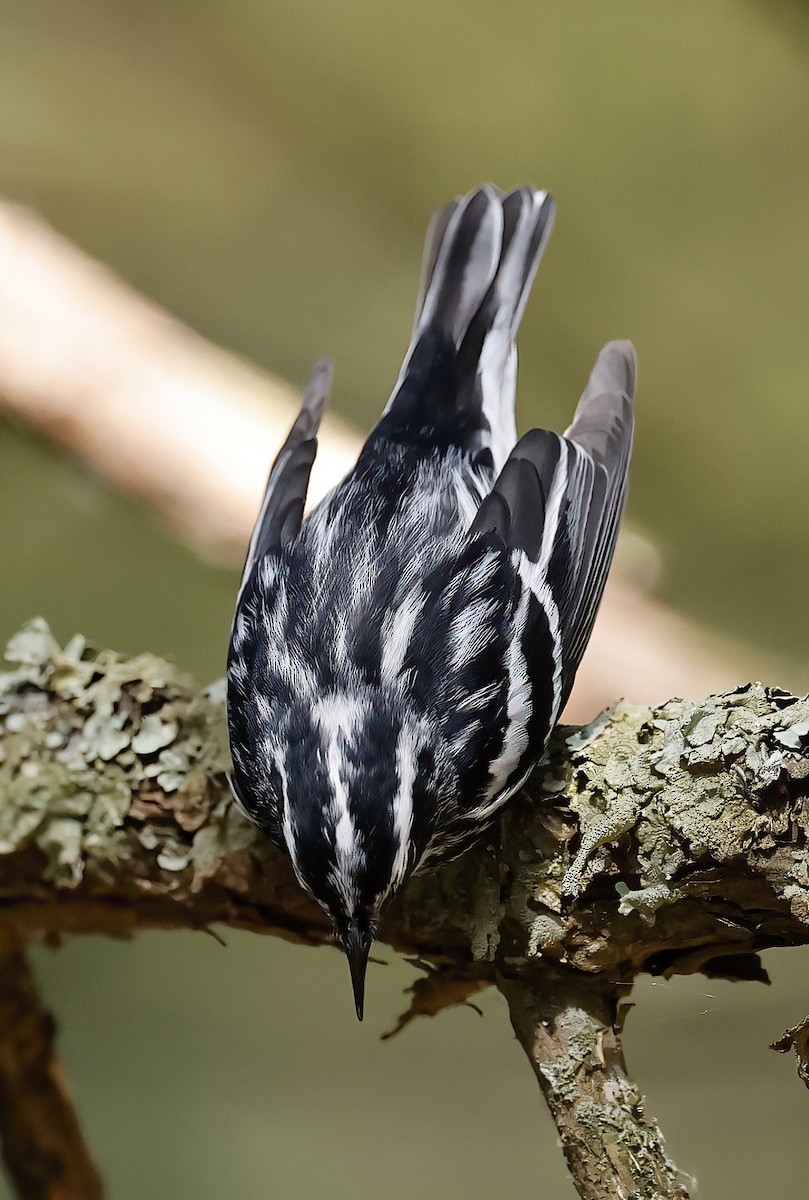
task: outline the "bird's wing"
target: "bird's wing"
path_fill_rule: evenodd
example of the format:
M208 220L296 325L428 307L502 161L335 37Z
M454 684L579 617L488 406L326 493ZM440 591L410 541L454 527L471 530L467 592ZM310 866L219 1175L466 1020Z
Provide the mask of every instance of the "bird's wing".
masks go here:
M323 410L331 388L333 369L332 360L324 359L315 364L303 398L300 411L284 444L276 457L270 472L261 508L251 537L241 581L240 596L256 564L266 555L277 551L295 538L300 530L310 474L317 450L317 434Z
M629 342L612 342L602 350L568 431L562 437L546 430L533 430L522 437L512 451L490 495L483 501L469 534L496 533L515 555L515 566L538 602L554 643L555 687L553 720L558 719L591 631L607 577L626 496L633 427L633 400L636 376L636 356ZM523 646L530 666L530 629L526 629Z

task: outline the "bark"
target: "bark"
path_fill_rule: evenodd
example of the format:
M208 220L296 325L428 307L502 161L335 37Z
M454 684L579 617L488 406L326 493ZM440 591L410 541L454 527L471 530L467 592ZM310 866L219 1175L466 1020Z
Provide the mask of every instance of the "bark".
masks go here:
M0 1132L5 1167L21 1200L102 1200L104 1186L87 1149L55 1049L55 1024L50 1014L42 1008L21 946L8 928L0 938Z
M738 978L760 977L759 949L809 942L809 759L809 701L756 684L696 704L677 700L653 710L619 703L587 728L557 730L548 759L487 838L456 863L413 881L386 911L379 939L430 963L430 979L414 996L414 1010L432 1014L446 1004L462 1002L487 982L498 982L509 1000L513 1021L551 1107L581 1197L687 1195L623 1066L615 1020L618 1004L639 972L704 972ZM42 622L34 622L13 640L9 653L17 667L0 680L0 929L20 938L65 932L99 932L120 936L145 927L206 927L216 921L314 944L331 940L326 918L296 884L288 861L230 804L225 777L228 758L221 685L203 691L176 668L147 654L129 660L90 648L78 637L62 650Z
M787 1029L780 1039L771 1044L771 1048L781 1053L786 1053L790 1050L794 1051L799 1078L809 1088L809 1014L795 1025Z
M530 1060L558 1130L560 1142L581 1197L650 1200L689 1200L684 1179L666 1154L663 1136L656 1123L646 1115L642 1096L626 1072L616 1005L616 989L584 976L573 978L556 970L545 970L533 984L522 978L504 979L499 984L508 1002L515 1032Z

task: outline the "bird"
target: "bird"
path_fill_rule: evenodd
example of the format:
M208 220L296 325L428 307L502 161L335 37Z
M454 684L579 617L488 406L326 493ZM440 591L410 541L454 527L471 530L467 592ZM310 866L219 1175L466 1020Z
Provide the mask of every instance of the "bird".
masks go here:
M348 961L357 1016L362 1021L367 963L383 905L413 875L458 856L485 832L542 758L573 684L600 603L625 503L632 441L636 358L631 342L614 340L602 349L565 434L535 427L518 439L515 426L516 331L555 217L551 194L525 186L507 193L487 184L450 203L434 217L428 232L416 316L410 343L392 395L347 477L304 516L307 489L333 370L328 359L316 364L291 431L272 466L241 579L228 656L227 703L234 799L243 812L287 852L299 883L328 914Z

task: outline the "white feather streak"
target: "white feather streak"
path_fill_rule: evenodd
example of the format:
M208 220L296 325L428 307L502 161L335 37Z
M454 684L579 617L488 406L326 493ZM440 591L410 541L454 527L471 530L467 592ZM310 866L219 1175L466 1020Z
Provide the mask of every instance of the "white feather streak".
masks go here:
M510 776L517 767L528 743L527 723L531 714L531 689L526 660L522 646L528 611L529 594L533 594L545 612L551 637L554 668L552 684L551 726L558 719L561 702L561 686L562 658L558 607L546 579L547 570L557 537L562 503L567 485L569 445L562 441L559 461L555 470L548 498L542 543L538 562L534 563L522 552L515 550L512 561L520 576L524 590L515 617L508 659L509 679L508 718L502 750L490 767L490 782L483 805L468 815L477 820L504 801L519 785L514 785L504 792Z
M282 828L286 845L296 877L301 885L306 891L310 890L301 873L298 860L296 842L296 833L292 819L288 790L288 778L285 763L282 757L279 757L276 763L281 783L282 809Z
M330 783L331 799L330 812L335 832L335 868L332 873L332 881L342 895L347 913L353 912L357 901L356 875L361 859L356 830L349 808L349 798L340 743L341 739L352 740L358 727L360 712L359 703L344 693L335 692L322 697L312 711L323 735L323 752Z
M400 604L385 620L382 634L381 680L388 685L394 685L401 673L417 620L423 611L426 597L420 585L418 585L405 596Z
M526 624L530 592L526 587L522 595L515 615L514 630L508 653L509 688L507 707L507 721L503 746L500 753L490 766L490 782L483 805L469 814L472 818L477 818L489 809L491 801L505 785L511 772L515 769L528 744L527 723L531 713L531 688L525 656L522 649L522 635Z
M480 654L493 639L496 632L490 620L498 607L498 600L494 598L483 598L471 602L453 618L448 634L452 669L456 671Z
M394 829L397 839L397 847L391 877L391 889L398 887L402 882L406 874L409 858L409 847L412 824L412 805L416 768L417 739L412 729L405 725L401 730L397 743L396 762L397 766L398 788L394 802Z

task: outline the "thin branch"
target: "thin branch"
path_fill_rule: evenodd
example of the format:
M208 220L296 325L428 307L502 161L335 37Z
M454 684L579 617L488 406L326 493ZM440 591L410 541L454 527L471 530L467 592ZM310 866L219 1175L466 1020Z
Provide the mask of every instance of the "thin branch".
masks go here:
M545 1087L583 1197L598 1197L581 1144L583 1113L610 1093L624 1122L615 1137L635 1155L649 1195L678 1196L678 1185L655 1128L643 1117L633 1083L615 1093L622 1066L612 1011L639 971L755 975L759 949L809 942L809 886L805 872L809 836L809 702L757 684L694 704L676 700L655 710L619 704L588 728L558 730L547 767L537 772L488 838L454 864L412 881L387 909L379 939L438 968L429 988L415 991L414 1004L426 1012L467 999L486 981L501 980L519 1034ZM19 666L0 680L0 924L24 937L54 931L122 933L153 926L204 928L216 921L320 945L331 939L324 915L297 885L288 861L230 803L225 777L228 759L221 689L201 690L175 667L147 654L130 660L87 648L81 638L60 649L43 622L35 622L13 640L9 655ZM574 1066L582 1039L602 1048L585 1071ZM622 1150L602 1178L632 1179ZM556 1080L567 1070L566 1096L548 1082L549 1067ZM579 1008L587 1017L579 1030L570 1022Z
M684 1180L666 1153L663 1136L655 1121L647 1115L642 1096L627 1074L616 1016L617 991L600 981L552 968L538 971L534 977L502 978L499 985L508 1002L514 1030L532 1065L556 1125L565 1156L582 1200L652 1200L689 1200Z
M5 1167L21 1200L102 1200L105 1189L87 1148L54 1046L55 1026L51 1015L43 1008L21 946L7 929L0 940L0 1133Z

